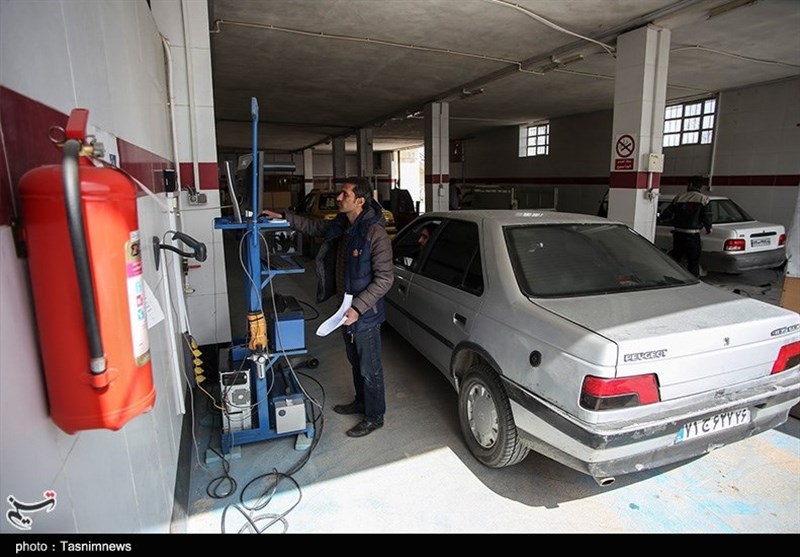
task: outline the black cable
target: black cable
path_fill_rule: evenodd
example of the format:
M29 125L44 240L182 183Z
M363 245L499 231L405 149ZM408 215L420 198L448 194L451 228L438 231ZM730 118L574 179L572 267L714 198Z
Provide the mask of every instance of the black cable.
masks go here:
M285 517L290 512L299 504L302 498L302 490L299 484L292 476L306 464L318 444L322 434L324 423L324 419L322 411L315 412L315 405L311 403L312 422L315 426L315 434L311 445L303 457L286 473L279 472L275 469L271 472L259 475L248 482L240 493L240 505L234 504L226 506L223 510L221 532L226 534L225 523L228 508L232 506L245 517L252 533L263 533L279 521L284 525L283 534L288 530L288 522ZM252 518L246 511L252 512L261 510L269 504L277 490L280 483L284 479L290 481L298 490L298 500L288 509L281 514L267 513ZM253 484L270 476L274 477L274 482L268 486L256 500L256 504L251 506L247 504L245 494ZM321 383L315 378L303 373L297 373L315 382L320 387L321 393L320 407L324 408L325 391ZM258 523L270 519L267 525L259 529ZM237 533L243 533L249 530L245 524Z
M310 304L302 300L296 300L301 304L311 309L315 313L314 317L305 320L307 320L312 321L317 319L321 316L320 315L319 311Z
M289 480L297 490L298 494L298 498L291 507L280 514L270 513L263 514L253 518L238 505L230 505L223 510L222 521L222 534L226 533L225 526L225 520L228 508L232 506L244 516L248 524L243 526L239 529L238 533L244 533L248 531L248 525L252 533L263 533L275 524L279 522L283 524L283 534L288 530L288 522L285 517L290 512L297 507L302 499L302 491L297 481L290 476L279 472L275 469L270 473L262 475L258 479L271 475L274 475L277 480L264 503L256 507L255 510L259 510L265 507L269 503L276 492L281 480ZM260 529L257 524L266 520L271 520ZM254 510L246 505L242 504L246 510Z
M209 442L208 450L209 449L219 456L223 464L224 474L211 480L207 486L206 492L209 497L216 499L223 499L235 493L238 486L234 478L229 474L230 468L230 464L224 456L211 446L210 441ZM229 482L229 489L223 492L219 492L221 487L225 481Z

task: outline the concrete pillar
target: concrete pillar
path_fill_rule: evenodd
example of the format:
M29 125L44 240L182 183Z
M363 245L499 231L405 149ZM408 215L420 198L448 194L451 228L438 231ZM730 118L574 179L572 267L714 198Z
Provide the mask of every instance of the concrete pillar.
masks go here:
M313 188L313 149L305 149L303 152L303 163L304 185L304 191L307 195Z
M364 177L371 177L374 175L373 154L373 128L364 128L359 130L357 138L357 149L359 161L359 171L358 175Z
M424 109L425 129L424 141L425 161L425 211L449 211L449 104L445 102L434 102L426 105Z
M662 142L671 31L667 29L646 26L620 36L617 42L616 74L608 218L626 223L649 240L654 240L657 209L657 199L663 167Z
M335 137L333 140L333 169L334 185L335 187L342 184L347 175L346 170L346 164L345 137Z

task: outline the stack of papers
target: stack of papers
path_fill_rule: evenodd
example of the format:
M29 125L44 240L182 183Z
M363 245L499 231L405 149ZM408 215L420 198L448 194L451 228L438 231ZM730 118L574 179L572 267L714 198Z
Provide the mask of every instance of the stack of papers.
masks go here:
M353 296L350 294L345 294L342 304L334 314L319 326L316 332L317 336L326 336L343 324L346 318L345 314L352 304L352 300Z

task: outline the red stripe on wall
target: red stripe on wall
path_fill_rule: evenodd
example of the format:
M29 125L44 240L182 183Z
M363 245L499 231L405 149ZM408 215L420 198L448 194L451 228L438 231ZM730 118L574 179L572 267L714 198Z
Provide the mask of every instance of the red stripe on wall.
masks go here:
M659 188L662 176L658 173L653 173L651 183L648 184L648 172L611 172L609 179L609 187L616 188L645 189L649 187L655 188Z
M450 178L449 174L438 174L428 175L426 174L424 178L426 183L438 184L443 183L450 183Z
M198 165L200 177L200 190L215 190L219 188L219 170L216 162L200 162ZM180 170L182 186L188 186L195 189L194 171L193 163L180 162Z
M787 186L791 187L800 185L800 175L713 175L712 186ZM691 176L664 176L661 181L662 185L688 185ZM708 178L704 176L704 184L708 185Z
M8 168L6 164L6 154L4 145L0 142L0 226L9 224L12 216L11 183L8 174Z
M172 162L140 147L118 138L117 142L120 159L119 166L132 175L155 193L164 193L163 174L164 169L173 168ZM147 195L139 187L137 196Z
M606 185L610 182L608 177L480 177L478 178L456 179L455 181L459 183L474 184L479 185L484 184L488 185L507 184L562 185Z
M61 151L50 142L48 131L53 126L65 127L68 119L67 115L5 87L0 86L0 123L3 131L5 152L1 153L3 161L0 166L0 225L8 224L12 215L11 187L17 197L19 180L27 171L43 165L60 164L62 159ZM173 167L171 161L126 141L118 138L119 163L121 168L128 172L150 189L156 192L164 192L161 170ZM144 191L138 190L138 196L145 195ZM8 169L4 166L8 160ZM91 109L89 119L91 123Z
M484 177L461 179L456 178L454 182L475 185L531 185L609 185L610 177L546 177ZM724 186L800 186L800 175L721 175L713 177L713 185ZM654 178L659 175L659 185L688 185L691 176L669 176L654 174ZM633 184L637 183L640 178L633 172L612 172L611 175L632 175L626 178L619 178L619 180ZM639 173L645 175L645 184L641 187L646 187L646 173ZM708 184L708 178L704 176L704 183ZM635 187L631 186L613 186L616 187Z
M52 144L48 137L48 129L53 126L66 127L67 116L43 104L4 87L0 86L0 126L2 124L5 149L4 157L8 162L8 167L3 173L2 184L3 193L0 197L0 224L9 224L12 212L11 195L12 187L17 198L19 180L29 170L44 165L61 163L61 151ZM11 186L7 183L10 174Z

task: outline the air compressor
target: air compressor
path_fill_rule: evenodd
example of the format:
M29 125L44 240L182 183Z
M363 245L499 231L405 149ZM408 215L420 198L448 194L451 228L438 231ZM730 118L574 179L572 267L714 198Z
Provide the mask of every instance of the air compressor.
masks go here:
M88 110L76 108L71 113L62 137L52 140L63 152L63 164L42 166L29 171L21 179L19 187L31 285L51 417L57 426L69 434L92 429L118 430L135 417L153 408L155 397L149 347L136 201L137 187L133 180L120 169L100 164L92 157L93 145L87 141Z

